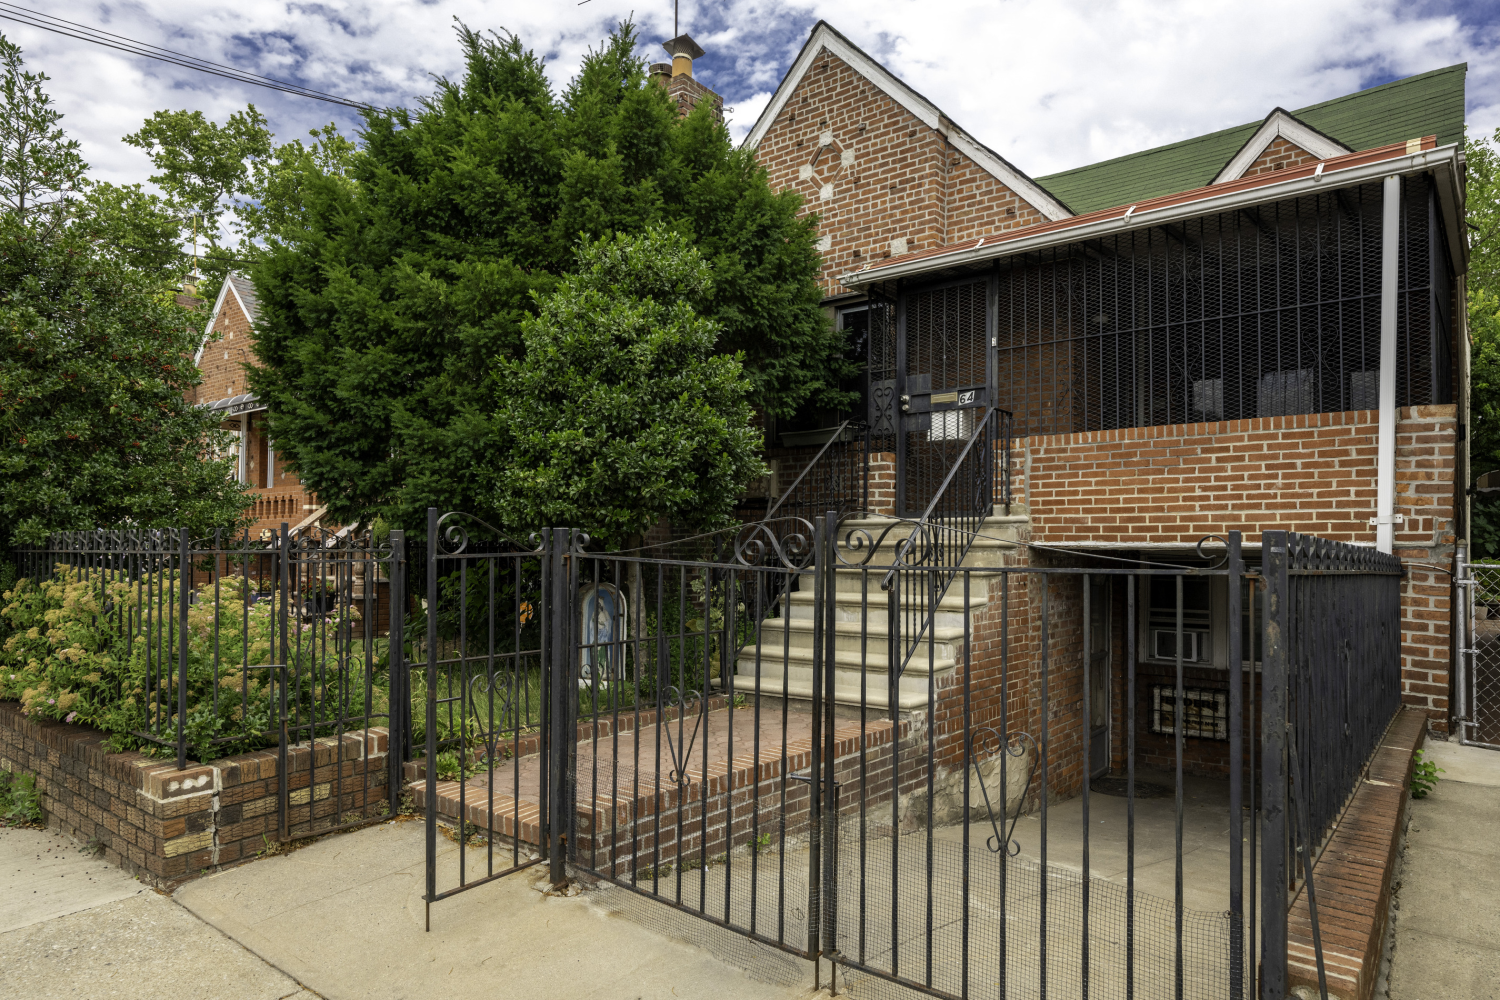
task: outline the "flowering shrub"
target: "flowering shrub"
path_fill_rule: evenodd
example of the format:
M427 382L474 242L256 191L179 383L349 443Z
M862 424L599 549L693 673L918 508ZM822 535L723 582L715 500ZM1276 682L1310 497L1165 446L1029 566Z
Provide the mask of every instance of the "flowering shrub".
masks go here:
M0 698L18 700L27 716L86 724L112 734L114 748L161 752L160 746L135 734L145 731L175 744L178 701L176 614L180 576L175 570L145 575L131 582L84 579L79 571L60 565L48 579L22 579L0 596L0 616L10 633L0 650ZM251 603L245 578L227 575L194 591L188 613L185 732L191 756L201 761L276 744L276 672L265 667L278 662L279 620L269 602ZM288 623L288 709L302 721L317 721L353 709L363 716L365 696L361 663L354 678L340 664L335 616L299 623L294 615Z

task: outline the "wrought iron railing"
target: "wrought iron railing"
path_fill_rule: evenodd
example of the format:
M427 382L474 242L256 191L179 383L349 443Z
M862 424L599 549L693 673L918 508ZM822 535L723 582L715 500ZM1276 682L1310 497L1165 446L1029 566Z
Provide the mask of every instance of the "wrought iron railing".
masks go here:
M1009 453L1010 413L987 407L925 511L898 546L882 585L889 595L892 615L901 615L900 632L903 640L898 674L903 671L933 625L940 604L981 529L983 521L992 514L997 495L996 461L997 444L1003 444L1005 455L1000 495L1008 505L1010 496Z

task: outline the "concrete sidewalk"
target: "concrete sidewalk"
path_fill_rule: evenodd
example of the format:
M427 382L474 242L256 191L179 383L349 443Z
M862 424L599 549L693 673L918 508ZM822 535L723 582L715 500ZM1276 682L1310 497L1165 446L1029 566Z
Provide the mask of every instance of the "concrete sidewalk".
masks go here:
M740 954L744 946L699 920L677 916L658 903L612 898L633 895L619 890L564 898L543 896L532 888L542 870L520 872L433 905L431 932L423 932L424 840L420 822L397 822L326 838L298 850L191 881L169 896L154 892L55 833L32 830L0 831L0 998L171 998L175 1000L299 1000L355 998L568 998L572 1000L646 1000L711 996L719 1000L790 1000L811 994L811 964L786 957ZM440 840L440 884L451 884L459 847Z
M1394 940L1389 975L1389 1000L1500 1000L1500 752L1428 740L1425 756L1446 771L1428 797L1411 801L1406 843L1396 877L1398 884L1393 903Z
M230 940L166 897L152 890L57 833L29 829L0 829L0 996L44 1000L67 998L172 998L176 1000L285 1000L313 1000L297 982Z

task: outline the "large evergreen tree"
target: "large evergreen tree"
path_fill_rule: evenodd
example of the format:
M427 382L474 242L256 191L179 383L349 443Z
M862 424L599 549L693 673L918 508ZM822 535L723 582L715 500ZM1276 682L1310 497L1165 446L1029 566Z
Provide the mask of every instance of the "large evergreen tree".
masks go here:
M492 511L488 471L509 461L490 376L498 362L523 355L522 322L572 265L576 246L613 233L665 228L687 237L710 268L713 282L700 310L720 332L716 351L742 354L756 404L769 413L790 414L805 403L837 405L842 342L819 307L815 220L797 218L798 196L772 192L749 151L737 150L704 105L680 121L674 103L646 77L633 27L626 23L594 53L560 97L552 94L540 60L514 37L459 30L467 67L461 80L445 81L414 110L366 113L360 150L340 172L325 171L310 157L298 162L296 217L273 234L253 272L261 305L256 336L261 368L251 374L251 387L269 404L277 449L340 518L382 513L393 522L417 527L427 506Z

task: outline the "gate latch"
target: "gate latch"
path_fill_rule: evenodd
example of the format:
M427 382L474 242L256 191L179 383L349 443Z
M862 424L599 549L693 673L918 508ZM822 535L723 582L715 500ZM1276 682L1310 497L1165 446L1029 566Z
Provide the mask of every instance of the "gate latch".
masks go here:
M910 395L903 395L900 397L901 401L901 408L903 412L909 412L910 406Z
M1403 525L1405 519L1404 515L1399 513L1386 517L1380 517L1374 516L1370 517L1368 523L1370 527L1376 527L1383 524Z

